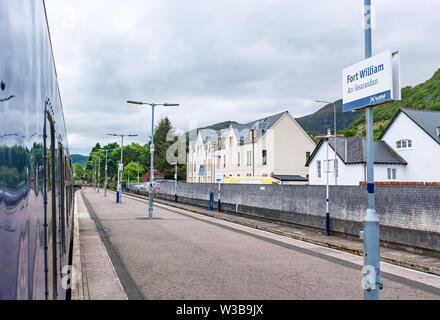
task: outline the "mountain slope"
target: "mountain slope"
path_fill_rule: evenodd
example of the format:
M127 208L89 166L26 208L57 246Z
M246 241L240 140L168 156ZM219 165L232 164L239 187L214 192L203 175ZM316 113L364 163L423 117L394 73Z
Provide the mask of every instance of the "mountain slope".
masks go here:
M79 154L75 154L71 155L72 160L72 164L76 164L77 163L81 164L85 169L86 165L86 164L89 158L88 156L84 156Z
M331 128L333 133L334 121L334 108L333 104L328 104L313 114L303 117L295 119L303 128L305 130L314 134L326 134L328 128ZM342 112L342 100L335 101L336 109L336 123L337 131L343 130L347 128L351 123L359 118L363 114L362 111L356 112Z

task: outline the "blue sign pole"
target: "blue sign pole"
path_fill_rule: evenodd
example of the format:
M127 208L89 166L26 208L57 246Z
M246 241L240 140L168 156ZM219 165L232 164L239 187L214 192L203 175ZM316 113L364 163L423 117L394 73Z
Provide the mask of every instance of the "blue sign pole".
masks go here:
M374 151L373 128L373 107L366 108L367 152L368 156L367 165L367 180L368 202L368 208L364 217L364 267L362 272L364 277L363 280L364 300L380 300L380 291L383 286L380 275L380 250L379 219L375 211L374 194ZM371 0L364 0L365 53L366 60L372 56L371 4Z

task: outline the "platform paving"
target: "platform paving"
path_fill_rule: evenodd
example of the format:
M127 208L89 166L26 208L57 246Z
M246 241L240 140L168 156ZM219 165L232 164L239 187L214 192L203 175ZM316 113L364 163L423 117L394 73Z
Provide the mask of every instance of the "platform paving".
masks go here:
M127 300L127 297L123 289L98 232L95 223L91 218L82 198L79 190L75 195L74 228L73 254L74 280L75 285L72 289L72 300Z
M314 229L288 224L282 224L270 221L228 212L223 212L211 211L199 206L165 200L155 197L154 202L186 210L203 215L230 222L281 235L313 244L363 256L363 242L360 240L347 238L340 235L333 235L327 236L322 232ZM380 253L381 261L423 272L440 276L440 258L387 247L381 246ZM146 200L145 196L126 193L126 195Z
M122 203L116 205L114 193L110 193L107 198L87 187L83 193L109 240L117 252L138 289L145 299L221 299L263 299L362 299L361 274L363 259L359 256L274 233L193 212L185 208L178 208L156 202L152 221L147 218L147 200L125 195ZM381 294L381 299L440 299L440 277L382 262L381 266L384 289Z

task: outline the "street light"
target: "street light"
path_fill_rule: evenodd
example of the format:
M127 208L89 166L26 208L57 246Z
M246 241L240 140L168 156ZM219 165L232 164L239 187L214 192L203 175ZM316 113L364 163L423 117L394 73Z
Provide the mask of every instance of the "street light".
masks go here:
M94 160L94 191L99 193L99 189L100 171L100 156L98 155L94 155L91 157L98 157L98 173L97 171L96 164L96 160ZM95 178L98 177L97 179ZM97 151L99 151L98 149Z
M139 135L128 135L112 134L108 134L106 135L112 136L116 136L116 137L120 136L121 138L121 157L120 164L118 168L118 185L117 202L122 202L122 177L123 157L123 141L125 136L130 137L135 137Z
M178 104L163 103L165 104L148 103L128 100L127 102L128 104L143 105L147 105L151 106L152 110L152 132L151 136L150 153L151 157L150 164L150 177L149 200L149 219L152 219L153 209L152 194L153 190L154 168L154 111L156 106L173 107L177 107L180 105Z
M117 149L100 149L97 151L105 151L105 186L104 195L106 198L107 192L107 183L108 185L107 178L107 174L108 162L107 164L108 156L108 152L116 150Z
M316 102L321 103L332 104L334 108L334 157L334 173L335 185L337 185L337 168L336 166L337 156L336 147L337 149L336 132L336 107L335 103L326 101L316 100Z
M100 157L98 154L98 178L97 182L98 188L97 186L97 191L99 194L100 180Z

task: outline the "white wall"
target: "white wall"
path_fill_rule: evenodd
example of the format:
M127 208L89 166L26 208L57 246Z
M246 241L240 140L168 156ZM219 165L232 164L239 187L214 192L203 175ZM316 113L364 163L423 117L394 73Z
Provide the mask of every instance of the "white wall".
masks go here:
M324 141L317 153L315 155L312 161L309 166L309 185L326 185L327 177L326 171L327 149L327 141ZM364 164L357 164L345 165L338 155L337 157L338 161L338 172L337 185L359 185L359 181L364 181ZM334 171L333 166L333 161L329 163L331 173L329 173L329 185L335 185ZM329 145L328 150L328 159L333 160L334 158L334 151ZM321 163L321 178L318 178L317 163L320 159Z
M365 164L351 164L345 165L341 158L337 155L338 163L338 170L337 185L358 186L360 182L366 182ZM309 166L309 176L310 174L309 183L311 185L326 185L327 181L325 170L327 156L326 154L327 142L325 141L317 152ZM375 164L374 168L375 172L374 171L375 182L403 182L405 166L399 165L389 165ZM335 185L333 165L333 161L330 163L329 185ZM388 168L396 169L396 180L388 180ZM334 151L329 145L329 154L328 158L332 161L334 158ZM318 178L317 163L321 159L321 178Z
M382 138L392 148L403 158L407 161L408 165L404 168L399 168L398 181L403 182L440 182L440 145L405 114L402 111ZM403 139L412 139L412 149L403 150L397 149L396 142Z

